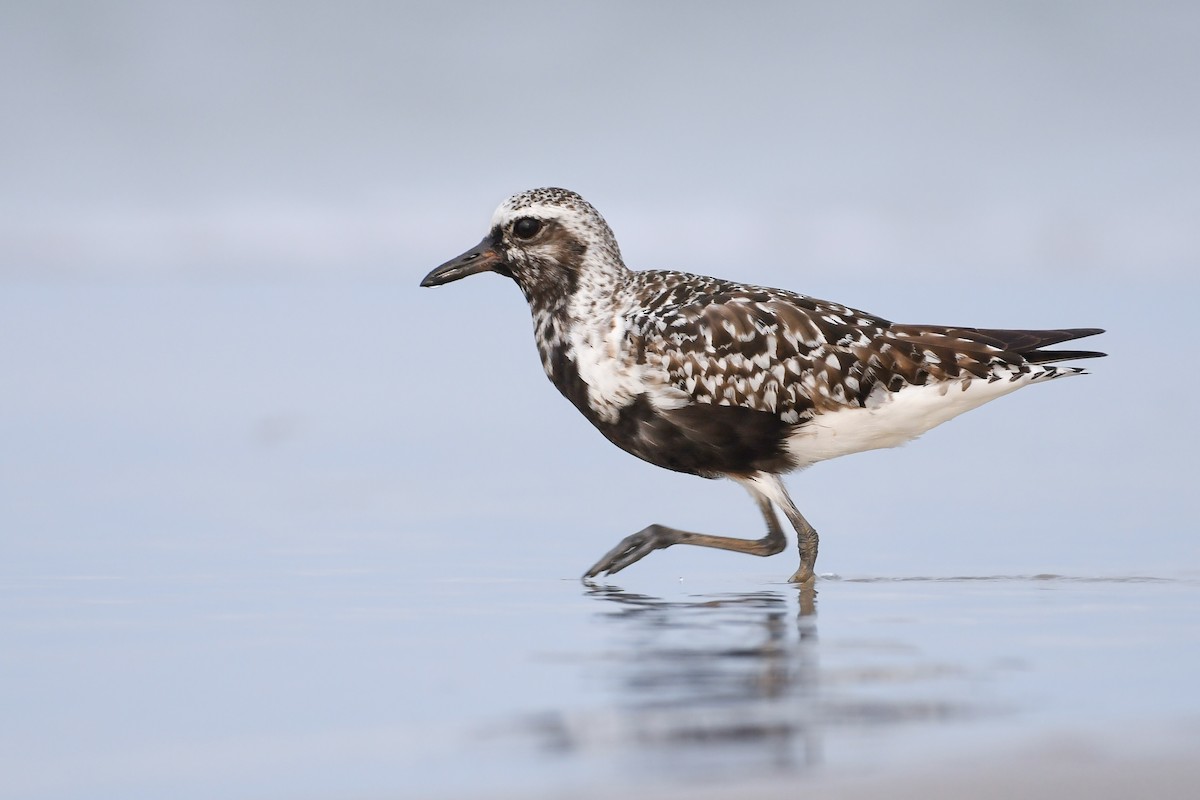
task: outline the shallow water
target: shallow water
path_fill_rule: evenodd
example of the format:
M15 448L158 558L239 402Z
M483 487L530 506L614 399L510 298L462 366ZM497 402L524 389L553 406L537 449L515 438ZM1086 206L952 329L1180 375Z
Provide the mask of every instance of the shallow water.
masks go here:
M652 470L607 446L543 383L514 297L511 332L474 340L476 373L466 378L404 341L403 331L436 318L375 288L25 287L0 294L0 326L11 385L0 400L0 544L0 796L17 798L242 797L506 797L741 785L750 779L811 782L968 762L1049 740L1082 741L1112 755L1191 753L1200 742L1200 590L1186 431L1165 414L1129 417L1120 447L1095 434L1123 408L1116 354L1087 379L987 409L902 451L823 465L789 482L822 534L821 578L811 594L781 582L795 567L793 551L767 560L679 547L655 554L605 583L583 584L575 576L623 535L653 520L724 533L759 521L737 488ZM448 329L438 347L460 354L467 341ZM479 377L514 390L479 392ZM1159 309L1131 322L1153 329ZM1114 309L1131 294L1113 290ZM527 358L502 361L509 347Z
M1120 749L1174 750L1195 741L1200 700L1190 688L1197 668L1199 582L1138 577L1095 580L1056 576L926 579L822 578L815 594L750 576L669 583L662 597L575 581L418 579L365 566L358 570L291 570L270 574L42 577L6 583L4 605L7 797L246 796L516 796L586 788L726 784L767 777L808 780L948 762L1018 745L1032 732L1090 736L1116 746L1115 732L1142 731Z

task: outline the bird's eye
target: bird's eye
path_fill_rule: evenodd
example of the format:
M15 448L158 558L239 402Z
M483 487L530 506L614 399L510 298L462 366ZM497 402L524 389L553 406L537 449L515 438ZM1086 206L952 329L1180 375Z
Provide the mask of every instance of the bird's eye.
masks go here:
M524 217L517 220L513 226L513 232L516 237L522 239L532 239L542 229L543 223L539 220L529 217Z

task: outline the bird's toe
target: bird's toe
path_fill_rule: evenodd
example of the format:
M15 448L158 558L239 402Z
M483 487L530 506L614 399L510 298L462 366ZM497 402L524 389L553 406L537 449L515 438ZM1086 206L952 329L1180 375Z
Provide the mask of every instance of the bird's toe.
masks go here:
M584 575L584 579L590 579L602 574L612 575L631 565L655 550L668 546L673 543L662 536L662 526L652 525L640 531L624 538L589 569Z

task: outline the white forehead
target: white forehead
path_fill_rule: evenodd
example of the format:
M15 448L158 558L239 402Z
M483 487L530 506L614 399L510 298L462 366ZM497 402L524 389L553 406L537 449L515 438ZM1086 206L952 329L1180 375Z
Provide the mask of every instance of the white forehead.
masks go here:
M490 225L503 227L515 219L523 217L531 217L543 220L564 220L579 216L579 212L557 204L543 203L528 203L517 206L513 205L510 199L498 207L492 217Z
M604 223L599 214L589 203L576 193L569 190L556 188L541 188L519 193L509 198L497 208L492 218L492 226L503 226L517 218L527 216L545 220L553 219L569 225L573 222L579 223L576 227L593 227L597 222Z

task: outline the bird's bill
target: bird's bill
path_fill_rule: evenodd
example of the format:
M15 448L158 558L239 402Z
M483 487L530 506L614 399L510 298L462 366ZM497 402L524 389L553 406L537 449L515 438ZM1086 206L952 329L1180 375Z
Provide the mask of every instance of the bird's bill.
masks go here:
M455 281L476 273L495 270L503 265L503 258L494 245L492 237L489 235L471 249L437 267L424 277L420 285L424 287L438 286Z

